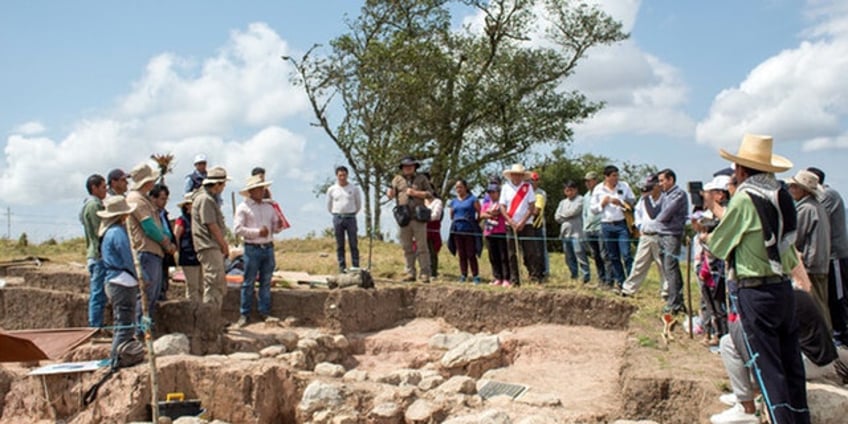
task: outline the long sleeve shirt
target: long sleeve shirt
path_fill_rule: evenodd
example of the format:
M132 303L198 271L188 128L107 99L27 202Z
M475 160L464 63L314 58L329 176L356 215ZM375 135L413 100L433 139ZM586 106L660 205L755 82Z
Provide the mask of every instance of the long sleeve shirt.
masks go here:
M591 212L602 215L600 221L609 223L623 220L625 219L624 212L621 206L612 203L608 203L604 206L600 206L606 197L616 198L624 203L632 205L635 203L636 199L629 185L619 180L614 189L611 189L604 184L597 185L593 190L591 200Z
M766 277L775 275L771 268L766 250L762 224L753 202L747 193L738 193L732 197L720 222L716 228L709 236L709 250L716 257L727 260L731 254L735 254L735 274L736 278ZM783 275L789 275L791 271L798 263L794 249L787 249L780 254Z
M237 208L234 220L234 229L235 233L243 238L245 243L260 244L268 243L273 241L273 234L282 231L282 225L271 203L265 201L257 202L247 197ZM268 228L268 233L264 237L260 236L260 232L263 227Z
M795 246L801 254L802 260L809 274L827 274L828 270L830 254L830 227L824 207L809 194L796 203L797 219L797 225Z
M663 196L662 194L655 200L651 195L643 195L637 203L634 209L634 218L635 224L641 233L646 235L657 234L657 228L655 218L662 205Z
M571 199L565 198L559 204L555 212L555 217L556 222L560 223L560 237L565 238L578 238L583 237L583 212L584 198L580 194Z
M686 194L679 186L675 185L672 189L664 193L662 208L655 219L657 232L664 235L682 235L684 231L688 215L689 202Z
M829 218L831 243L831 259L837 259L848 258L848 230L846 230L846 218L844 202L838 191L829 186L825 186L820 202L825 209Z
M600 230L601 214L592 212L591 207L591 202L592 192L588 191L584 196L583 207L583 233L590 233L599 232Z
M349 183L343 187L337 183L329 187L327 191L327 208L330 213L334 215L355 215L361 210L362 204L362 198L360 190L356 185Z
M91 196L86 201L80 213L79 218L83 226L86 245L86 259L99 259L101 255L100 252L100 243L98 233L101 219L96 213L104 208L101 200L95 196Z
M112 282L119 282L123 285L137 285L137 281L133 284L127 284L129 280L118 278L122 273L126 273L134 279L137 279L132 251L130 247L130 241L124 225L118 224L114 224L105 231L101 245L102 259L105 271L106 277L105 281Z

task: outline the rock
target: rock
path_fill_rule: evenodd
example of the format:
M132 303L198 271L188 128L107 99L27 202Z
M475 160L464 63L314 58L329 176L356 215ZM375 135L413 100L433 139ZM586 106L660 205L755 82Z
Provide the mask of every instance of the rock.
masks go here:
M442 408L431 403L424 399L418 399L409 406L404 415L405 423L408 424L428 424L432 422L441 422L444 418L444 413Z
M378 382L387 384L398 385L409 385L416 386L421 380L421 375L419 371L415 369L399 369L382 376L377 379Z
M288 353L282 354L276 358L287 361L289 365L293 368L301 370L306 370L308 367L308 361L306 355L301 351L296 351Z
M188 338L185 334L177 333L168 334L161 337L154 341L154 351L157 357L162 356L185 354L190 354L190 342Z
M557 424L558 422L557 420L547 416L532 415L523 418L518 421L517 420L517 424Z
M562 403L560 399L554 395L549 393L541 393L532 391L528 391L516 399L517 402L537 407L552 407L561 406Z
M648 420L641 420L637 421L631 420L617 420L612 423L614 424L659 424L654 421Z
M171 418L169 417L160 416L158 419L158 424L173 424L173 422Z
M511 424L512 422L508 415L503 412L496 410L488 410L476 415L468 415L452 418L442 423L444 424Z
M339 415L335 417L334 417L331 422L333 424L356 424L359 422L356 415Z
M474 336L469 333L461 332L447 334L440 333L433 336L429 339L428 344L430 348L444 350L450 350Z
M343 376L345 373L345 368L340 365L327 362L323 362L316 365L314 369L315 373L320 376L331 377L335 377L335 378Z
M228 358L234 360L254 361L261 358L261 355L259 353L251 352L237 352L232 354L228 355Z
M436 390L443 393L452 394L460 393L461 394L476 394L477 390L475 380L469 377L463 376L454 376L437 388Z
M284 331L276 335L276 339L280 344L284 345L287 351L292 351L296 349L298 345L299 339L298 334L293 331Z
M507 395L498 395L493 397L492 397L485 400L487 405L493 407L506 408L510 408L515 399Z
M209 423L210 424L230 424L230 423L220 420L216 419Z
M319 381L313 381L306 388L299 404L298 409L307 416L311 415L313 412L337 407L343 404L344 400L344 394L343 387L340 385L326 383Z
M811 418L811 422L821 424L833 424L845 422L845 405L848 405L848 390L827 384L813 383L807 383L807 400Z
M204 424L207 422L197 417L195 417L194 417L185 416L177 418L174 422L173 420L173 424Z
M287 352L285 345L273 345L260 350L259 354L265 358L277 357L277 356Z
M417 387L423 391L429 391L439 386L445 382L444 378L440 375L436 375L434 376L430 376L422 378L420 382Z
M348 382L362 382L368 380L368 374L366 371L353 369L347 372L342 378L343 381Z
M489 335L487 336L476 336L461 343L452 349L445 353L441 360L441 365L446 368L454 368L463 367L477 361L496 357L501 352L499 337L495 335Z
M300 339L297 343L296 348L306 353L310 353L314 351L318 350L319 346L318 342L314 339L309 338Z
M402 412L400 407L398 404L391 402L386 402L375 405L368 414L369 423L378 424L398 424L402 422Z
M343 335L335 335L332 339L332 344L334 349L346 351L350 347L350 343L348 339Z

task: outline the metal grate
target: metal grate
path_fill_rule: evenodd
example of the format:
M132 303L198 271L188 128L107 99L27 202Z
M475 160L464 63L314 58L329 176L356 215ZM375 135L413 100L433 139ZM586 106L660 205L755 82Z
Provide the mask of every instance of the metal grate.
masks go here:
M478 393L483 399L487 399L501 395L505 395L515 399L524 393L528 388L527 386L516 384L493 381L486 382L478 392Z

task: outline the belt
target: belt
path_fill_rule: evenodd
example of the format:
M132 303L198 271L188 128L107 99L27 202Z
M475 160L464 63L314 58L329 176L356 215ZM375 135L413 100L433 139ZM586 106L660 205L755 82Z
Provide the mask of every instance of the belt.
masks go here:
M274 245L273 242L261 243L254 243L244 242L245 246L251 246L261 248L273 248Z
M788 282L788 277L784 276L775 276L761 277L740 278L737 282L738 288L754 288L766 285L777 284Z
M639 234L646 236L655 236L659 234L656 232L645 232L643 231Z
M624 220L620 220L616 221L602 221L602 224L608 224L613 225L626 224L626 221Z
M334 213L332 214L334 217L345 218L355 218L356 216L356 214L346 214Z

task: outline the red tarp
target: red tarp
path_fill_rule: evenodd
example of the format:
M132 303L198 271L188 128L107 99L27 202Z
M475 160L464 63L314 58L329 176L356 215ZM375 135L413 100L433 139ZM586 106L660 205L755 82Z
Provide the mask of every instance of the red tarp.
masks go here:
M89 339L98 329L92 328L69 328L67 329L49 329L0 332L0 362L25 362L52 359L57 359L72 349Z

